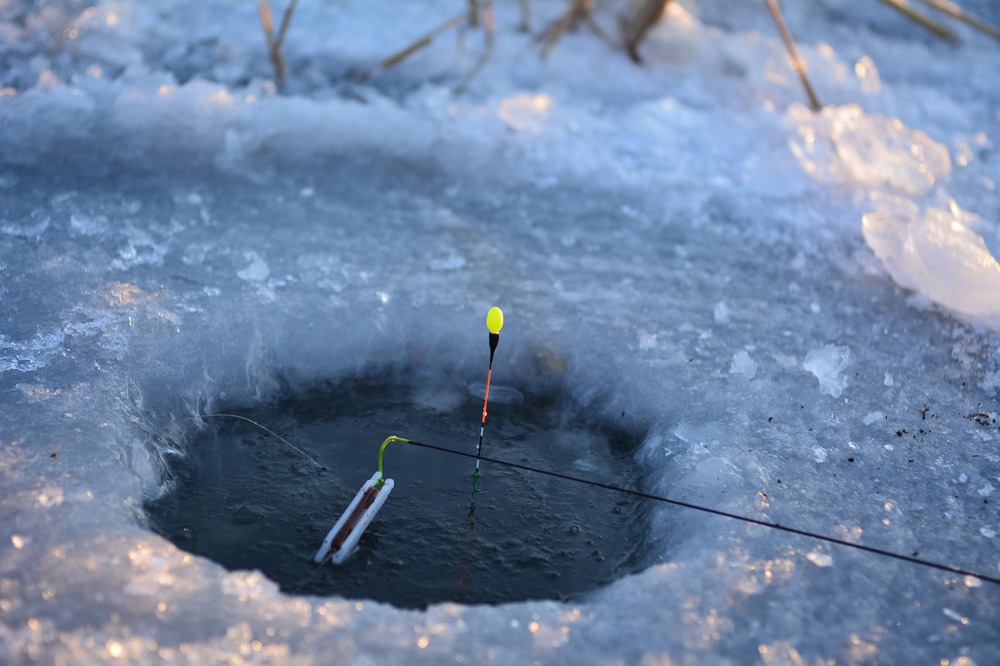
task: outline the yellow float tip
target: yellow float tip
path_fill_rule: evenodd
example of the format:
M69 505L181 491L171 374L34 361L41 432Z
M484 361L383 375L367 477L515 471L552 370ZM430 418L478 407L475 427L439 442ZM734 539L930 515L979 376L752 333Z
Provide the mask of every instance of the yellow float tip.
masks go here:
M504 322L503 311L499 308L494 306L488 311L486 319L486 325L491 334L499 334Z

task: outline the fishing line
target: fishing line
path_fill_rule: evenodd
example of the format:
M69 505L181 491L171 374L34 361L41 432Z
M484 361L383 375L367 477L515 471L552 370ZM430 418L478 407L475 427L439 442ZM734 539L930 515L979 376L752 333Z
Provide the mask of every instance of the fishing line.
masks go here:
M481 455L481 450L474 454L414 440L394 437L390 440L444 453L464 457L547 476L676 506L764 527L812 539L955 574L966 576L1000 586L1000 577L990 575L895 552L801 529L733 513L637 490L573 476L563 473ZM248 422L282 442L316 465L321 466L317 461L283 437L254 420L236 414L216 413L185 418L182 422L206 418L234 418ZM312 579L330 557L326 557L314 574L298 586L299 590Z
M266 427L249 418L234 414L218 413L212 414L204 414L197 417L191 417L191 419L221 417L226 417L243 420L250 423L276 438L297 452L318 467L322 467L322 465L298 447L276 433L270 430Z
M413 440L397 440L411 445L463 457L476 458L491 463L560 479L579 483L616 492L698 511L793 534L870 553L952 573L971 577L1000 586L1000 578L950 565L940 563L879 548L851 542L838 538L725 511L649 493L522 464L464 452Z
M398 442L457 456L476 459L472 497L478 491L481 461L543 475L701 512L808 538L958 575L966 576L1000 586L999 577L884 549L852 542L843 539L683 501L624 487L482 455L482 451L493 360L503 322L503 312L494 306L487 315L487 326L489 330L490 356L478 446L475 454L394 436L387 438L379 449L377 473L370 482L376 492L385 486L387 494L392 485L382 477L382 461L384 450L389 443ZM240 415L220 413L189 417L180 422L205 418L232 418L246 421L278 439L317 466L322 466L304 451L273 431L251 419ZM332 556L322 551L315 559L319 567L297 589L303 588ZM474 500L470 503L469 529L471 533L475 507ZM357 531L359 536L378 507L376 506ZM152 439L151 434L143 443Z
M218 418L229 418L241 420L249 423L280 441L295 451L315 465L317 467L321 469L322 465L300 448L291 443L290 441L256 421L247 417L235 414L225 413L214 413L210 414L201 414L184 418L174 423L181 424L205 419ZM163 437L156 433L152 433L145 438L140 444L140 448L157 437Z
M1000 578L983 573L858 543L789 526L771 522L642 491L574 476L525 464L513 462L452 449L428 443L393 436L383 443L380 454L384 451L385 445L391 442L398 442L447 454L474 459L511 468L578 483L640 498L672 505L763 527L910 563L921 566L973 578L996 585L1000 585ZM237 418L248 422L279 439L311 461L315 462L312 458L286 440L264 426L248 418L231 414L208 414L201 417L224 417ZM292 592L297 593L317 576L331 556L327 555L318 565L311 575L299 584ZM379 460L381 472L381 454Z

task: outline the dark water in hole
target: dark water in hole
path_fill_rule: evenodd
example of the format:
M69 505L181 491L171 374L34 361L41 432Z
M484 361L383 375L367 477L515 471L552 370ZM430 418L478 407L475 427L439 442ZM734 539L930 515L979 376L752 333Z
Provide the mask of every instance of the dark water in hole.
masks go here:
M213 559L231 569L260 569L286 592L374 599L416 609L435 602L496 603L529 599L568 599L641 569L646 515L640 500L589 486L483 461L474 513L469 514L474 460L400 443L390 444L385 453L384 472L397 485L350 557L342 566L315 567L311 559L330 528L377 466L378 445L391 434L474 454L482 406L481 387L451 384L381 385L364 379L337 386L323 393L241 413L279 433L321 463L320 469L282 442L244 421L216 418L189 443L189 456L175 467L177 491L147 507L153 528L187 551ZM637 473L630 456L638 440L612 427L587 425L568 404L553 397L520 396L515 390L493 387L483 453L491 457L633 488Z

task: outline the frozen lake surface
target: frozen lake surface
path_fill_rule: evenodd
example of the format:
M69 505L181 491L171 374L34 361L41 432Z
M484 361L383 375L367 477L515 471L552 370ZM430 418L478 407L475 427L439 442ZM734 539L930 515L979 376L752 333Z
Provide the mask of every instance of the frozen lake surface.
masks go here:
M354 76L463 8L462 2L302 2L287 34L288 88L276 93L253 2L0 1L0 637L3 663L191 662L334 663L919 663L993 664L1000 658L1000 345L1000 87L1000 44L961 26L957 44L936 39L881 4L830 0L787 4L787 17L826 110L811 113L762 2L675 2L641 48L641 68L584 29L570 33L544 62L528 36L516 33L516 2L497 3L497 53L462 95L452 93L482 51L481 34L467 30L462 48L450 32L400 65L361 82ZM570 601L437 605L415 611L356 597L286 595L259 571L233 570L183 551L151 530L144 506L169 498L212 412L264 409L378 368L382 381L429 387L426 400L444 413L460 404L432 390L442 378L482 383L487 352L483 316L492 304L507 314L493 380L508 387L567 395L593 418L642 434L634 459L642 491L981 574L966 576L663 503L651 507L643 538L646 566ZM474 452L477 415L455 410L457 426ZM532 2L539 24L556 17L563 2ZM586 459L571 472L608 481L609 470ZM998 6L982 0L966 6L998 24ZM610 5L595 18L610 29L615 17ZM371 432L372 447L390 433Z

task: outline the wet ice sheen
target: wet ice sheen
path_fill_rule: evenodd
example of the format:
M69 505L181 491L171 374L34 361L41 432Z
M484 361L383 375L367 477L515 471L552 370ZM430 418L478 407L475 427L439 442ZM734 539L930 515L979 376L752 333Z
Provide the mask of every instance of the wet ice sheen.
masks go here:
M340 596L290 596L257 571L228 571L149 532L142 502L168 493L196 414L252 406L378 365L482 382L486 308L499 303L508 317L502 350L512 386L562 387L596 418L650 433L636 454L641 489L996 575L1000 431L994 423L1000 379L997 334L989 330L996 241L998 48L962 27L959 45L937 43L882 4L829 0L783 5L828 111L812 115L761 3L670 3L667 21L653 30L637 68L584 30L569 34L545 63L513 29L517 3L497 3L497 51L463 97L449 91L478 58L478 33L467 32L464 52L445 36L402 65L361 85L349 78L459 10L449 1L301 3L287 40L291 94L275 95L253 2L5 2L0 7L0 508L7 534L0 542L0 661L7 663L231 662L312 663L978 663L1000 663L1000 619L994 586L662 505L651 511L646 535L651 566L568 603L537 601L489 606L443 602L418 612ZM421 404L444 410L469 393L421 395ZM554 19L565 2L532 2L539 25ZM573 470L607 472L584 455L571 455ZM996 3L968 0L969 7L997 21ZM850 350L850 364L842 365L830 348ZM615 25L610 6L597 19Z

